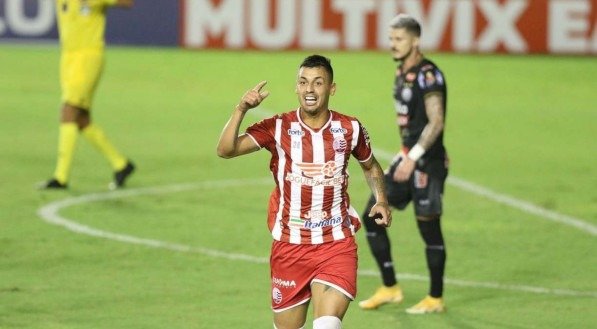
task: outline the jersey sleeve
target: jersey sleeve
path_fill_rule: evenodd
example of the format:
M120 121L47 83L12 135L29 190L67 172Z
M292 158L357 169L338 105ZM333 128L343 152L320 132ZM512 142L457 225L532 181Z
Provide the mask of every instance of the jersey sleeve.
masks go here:
M434 65L429 64L422 67L419 73L418 78L418 83L424 97L427 93L437 92L444 92L445 88L445 81L442 72Z
M275 118L268 118L253 124L246 129L246 134L254 140L260 148L271 149L274 144L275 146L275 138L274 134L275 130Z
M370 138L367 131L363 125L358 121L356 121L356 126L358 131L355 132L356 138L356 144L352 151L352 155L360 162L364 162L369 160L373 154L370 141Z

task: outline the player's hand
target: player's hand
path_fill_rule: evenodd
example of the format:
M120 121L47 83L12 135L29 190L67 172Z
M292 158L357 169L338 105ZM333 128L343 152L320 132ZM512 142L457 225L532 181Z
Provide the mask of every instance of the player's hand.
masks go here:
M392 220L392 215L391 210L389 206L386 202L378 202L370 209L369 217L375 220L376 224L386 227L390 227Z
M269 91L261 91L267 82L268 81L262 81L250 90L245 93L241 99L240 103L237 106L238 109L244 113L246 113L250 109L257 107L269 94Z
M407 156L403 156L396 169L394 172L393 177L394 181L399 182L403 182L408 181L413 172L415 168L415 161L414 161Z

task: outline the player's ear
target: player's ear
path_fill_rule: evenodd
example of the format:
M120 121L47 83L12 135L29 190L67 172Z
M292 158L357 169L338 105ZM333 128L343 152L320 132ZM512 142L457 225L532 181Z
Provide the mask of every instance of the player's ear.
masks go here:
M417 48L421 47L420 46L420 37L414 37L413 42L413 46Z
M334 81L331 85L330 90L330 94L332 97L335 93L336 89L336 84Z

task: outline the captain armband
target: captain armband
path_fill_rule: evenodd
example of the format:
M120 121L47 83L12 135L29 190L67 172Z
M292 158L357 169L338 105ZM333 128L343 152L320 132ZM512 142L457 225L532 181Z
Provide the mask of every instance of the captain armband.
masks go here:
M407 155L409 159L410 159L416 162L418 160L422 157L426 150L419 144L417 143L411 148Z

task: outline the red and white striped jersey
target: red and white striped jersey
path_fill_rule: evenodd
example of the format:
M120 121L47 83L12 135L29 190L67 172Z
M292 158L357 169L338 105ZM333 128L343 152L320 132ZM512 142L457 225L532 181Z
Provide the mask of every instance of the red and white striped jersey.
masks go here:
M301 121L298 109L266 119L247 127L246 133L261 147L271 152L270 168L276 185L270 197L268 216L268 226L275 240L297 244L319 244L343 239L353 235L360 227L360 220L357 213L351 205L347 191L348 181L348 161L351 154L361 163L371 159L372 151L367 132L357 119L334 111L330 111L330 120L316 132Z

